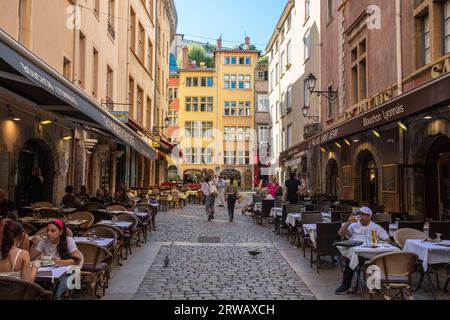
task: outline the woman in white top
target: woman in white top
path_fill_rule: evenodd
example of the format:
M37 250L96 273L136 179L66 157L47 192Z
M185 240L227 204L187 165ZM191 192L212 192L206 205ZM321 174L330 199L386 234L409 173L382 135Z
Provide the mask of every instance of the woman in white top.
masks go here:
M16 278L31 282L34 282L40 263L35 261L30 267L30 256L27 250L20 249L23 240L26 235L22 226L22 225L14 221L10 221L4 226L2 238L1 252L0 271L0 276L7 276Z

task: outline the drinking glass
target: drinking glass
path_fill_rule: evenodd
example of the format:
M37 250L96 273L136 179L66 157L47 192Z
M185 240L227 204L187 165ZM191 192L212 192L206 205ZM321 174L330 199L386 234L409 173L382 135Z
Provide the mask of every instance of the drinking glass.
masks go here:
M436 242L442 242L441 236L443 235L440 233L436 233Z

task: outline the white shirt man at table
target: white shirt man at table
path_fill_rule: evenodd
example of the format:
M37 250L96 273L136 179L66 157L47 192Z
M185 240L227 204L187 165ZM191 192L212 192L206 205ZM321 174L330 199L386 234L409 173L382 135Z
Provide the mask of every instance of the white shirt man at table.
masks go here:
M347 221L338 232L338 235L342 237L348 237L352 240L359 241L365 241L367 234L370 234L372 230L376 230L378 239L385 241L389 240L389 235L381 226L371 221L372 215L372 210L367 207L361 207L355 214L351 215ZM350 268L348 259L346 259L346 266L344 271L342 284L335 292L336 294L341 295L348 293L350 291L353 277L355 271Z

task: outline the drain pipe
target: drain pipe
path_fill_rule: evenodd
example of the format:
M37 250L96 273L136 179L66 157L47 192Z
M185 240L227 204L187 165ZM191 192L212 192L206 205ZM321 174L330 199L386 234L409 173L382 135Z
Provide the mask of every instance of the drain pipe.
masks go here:
M403 92L403 79L402 56L402 25L401 27L402 19L402 0L396 0L396 38L397 60L397 75L398 91L398 95L401 95Z

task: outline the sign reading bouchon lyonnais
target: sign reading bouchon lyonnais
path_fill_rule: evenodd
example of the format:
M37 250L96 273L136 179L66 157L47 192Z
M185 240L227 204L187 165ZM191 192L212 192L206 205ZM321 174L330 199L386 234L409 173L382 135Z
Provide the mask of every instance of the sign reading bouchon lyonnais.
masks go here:
M391 109L385 110L380 110L377 114L373 114L369 117L363 117L362 122L363 120L363 126L365 127L373 125L375 125L384 121L388 121L393 117L400 115L404 113L405 109L403 105L397 105L397 106Z

